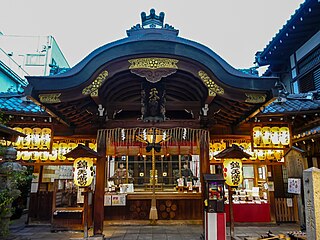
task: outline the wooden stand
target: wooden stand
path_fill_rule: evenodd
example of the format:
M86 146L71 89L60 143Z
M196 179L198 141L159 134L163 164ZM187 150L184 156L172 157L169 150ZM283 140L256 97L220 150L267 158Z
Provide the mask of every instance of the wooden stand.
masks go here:
M88 205L89 207L88 198L89 188L87 187L85 187L83 193L82 193L84 196L83 214L83 221L84 233L84 237L85 239L88 238Z
M231 239L234 239L234 221L233 208L232 197L233 193L232 188L231 186L228 186L229 202L229 206L230 222L230 233Z

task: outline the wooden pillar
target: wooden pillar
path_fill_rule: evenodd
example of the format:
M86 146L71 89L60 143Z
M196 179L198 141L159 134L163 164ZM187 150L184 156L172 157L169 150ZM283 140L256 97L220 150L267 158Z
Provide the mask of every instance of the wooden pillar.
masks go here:
M206 133L201 135L200 144L200 175L201 187L201 191L202 203L204 203L205 197L205 186L204 179L203 177L205 173L210 173L209 154L209 137L206 131ZM204 216L205 218L204 209L204 204L202 204L202 208L201 208L203 219L203 231L205 228L205 221Z
M268 191L268 197L271 208L270 206L270 214L271 222L275 223L276 221L275 200L275 198L274 191ZM269 165L267 165L267 171L268 181L272 181L273 183L275 182L274 177L274 175L273 166ZM271 176L269 178L268 173L269 172L271 172Z
M85 187L84 190L84 192L82 193L84 196L83 214L83 219L84 235L84 239L87 239L88 237L88 187Z
M202 197L204 201L204 188L205 186L203 178L203 174L208 173L210 173L209 152L209 138L206 133L201 136L200 143L200 165L201 183Z
M233 205L233 201L232 197L233 193L232 187L228 185L229 204L229 210L230 226L230 235L231 239L234 239L234 222Z
M106 141L105 134L101 134L97 139L97 151L101 157L97 157L96 168L96 182L94 198L94 236L102 236L103 234L104 211L104 201L105 187L106 153Z

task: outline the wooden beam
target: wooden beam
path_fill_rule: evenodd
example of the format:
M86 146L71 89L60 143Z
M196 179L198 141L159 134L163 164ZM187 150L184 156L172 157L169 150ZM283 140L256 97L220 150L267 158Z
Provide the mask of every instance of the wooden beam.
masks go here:
M145 128L150 128L154 127L154 123L150 122L146 122L134 120L110 120L106 122L106 128L134 128L138 127ZM192 120L169 120L158 123L157 122L157 127L162 128L184 127L187 128L200 128L200 122L197 118Z
M103 232L104 212L104 202L105 186L105 182L106 154L106 139L103 133L98 140L97 145L98 154L103 157L98 157L96 164L96 183L94 199L94 236L103 236Z
M209 132L207 137L204 133L201 137L200 142L200 172L201 190L202 201L203 203L206 197L205 194L205 186L204 177L203 179L204 174L210 173L210 167L209 148ZM204 206L203 206L201 211L204 212ZM203 225L204 223L205 222L203 218Z
M166 104L166 110L169 111L179 110L190 109L198 108L200 111L201 105L200 101L167 101ZM133 110L140 109L141 107L141 103L139 102L110 102L106 105L108 109L114 109Z
M278 98L274 97L272 98L263 104L259 107L258 107L255 109L254 109L247 114L242 118L244 120L240 120L236 125L238 126L248 121L264 110L264 108L270 104Z
M69 127L70 127L70 123L66 120L65 120L63 116L59 115L61 114L56 112L58 111L51 109L53 108L46 106L48 105L44 105L34 98L30 96L27 97L35 103L35 104L39 106L43 109L49 114L53 117L58 121L64 124Z

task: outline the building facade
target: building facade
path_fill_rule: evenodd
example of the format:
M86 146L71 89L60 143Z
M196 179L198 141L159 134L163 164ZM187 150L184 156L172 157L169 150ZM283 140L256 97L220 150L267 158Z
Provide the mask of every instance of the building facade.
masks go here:
M47 76L51 74L56 74L58 69L70 68L70 67L55 39L51 36L27 36L9 35L1 34L0 37L1 57L1 61L14 71L21 77L28 75L35 76ZM16 64L20 68L14 68ZM22 69L22 73L19 69Z
M300 188L299 193L292 194L287 186L295 179L302 179L302 173L304 169L312 167L319 167L319 146L320 97L319 93L320 69L320 2L315 0L310 0L304 2L296 11L282 28L268 44L263 51L257 53L256 60L259 65L270 65L265 75L270 76L278 76L280 80L279 85L281 88L280 98L266 108L262 113L258 115L268 121L288 121L292 127L292 140L294 148L290 151L286 158L286 164L278 169L278 174L284 176L283 185L279 184L276 193L277 197L282 198L293 197L297 199L299 204L300 223L304 226L304 212L303 193Z
M28 84L25 95L48 113L42 116L14 117L10 125L30 136L17 142L18 159L34 167L35 180L32 188L29 220L49 220L55 228L83 228L84 202L80 188L75 185L72 172L74 161L80 155L67 157L67 153L80 144L98 152L93 162L95 173L93 204L89 204L89 214L92 218L96 236L103 233L103 220L163 220L202 221L204 212L204 188L203 175L209 173L224 174L223 159L216 159L215 155L234 144L242 147L251 157L243 161L244 180L232 196L225 195L234 202L235 222L274 222L278 220L276 206L284 185L282 168L292 147L291 134L299 125L295 110L288 114L282 108L281 100L294 104L293 100L304 101L304 99L290 99L291 84L285 80L288 73L274 72L280 66L269 67L269 76L260 77L236 70L211 50L200 44L178 36L179 31L164 22L164 12L157 15L152 8L149 15L141 13L141 23L128 30L126 38L107 44L96 50L77 65L66 72L52 76L27 76ZM262 65L269 61L261 51L256 60ZM306 104L308 113L312 113L313 102ZM296 214L292 211L289 221L297 221ZM84 184L88 181L88 177L76 179Z
M203 173L222 173L221 161L211 158L215 153L232 144L244 144L249 152L251 125L245 121L262 106L266 105L277 96L279 90L274 88L277 78L273 77L261 77L244 73L233 68L211 50L198 43L179 37L178 30L164 22L164 12L157 15L152 8L149 15L141 13L141 24L136 25L127 31L127 37L99 48L67 72L51 77L29 77L28 95L33 101L42 106L60 123L54 127L54 138L59 139L58 156L65 166L72 163L61 155L65 148L79 140L87 140L89 146L96 147L100 156L96 161L96 182L94 196L93 222L95 234L102 234L104 220L184 220L203 221ZM245 211L249 212L247 220L253 222L257 221L268 222L272 221L268 194L263 185L267 180L267 164L281 164L281 148L279 154L263 160L258 159L257 154L252 150L252 159L248 160L246 184L241 186L237 194L242 196L236 200L240 207L238 212L237 221L243 221L241 212ZM57 216L62 212L68 211L60 202L52 207ZM56 216L53 224L61 226L63 221ZM44 165L51 164L44 158L40 163ZM62 185L60 191L53 194L64 195ZM255 217L257 211L261 213L259 219ZM289 146L288 141L280 147ZM54 158L50 154L47 159ZM49 183L45 189L51 188Z

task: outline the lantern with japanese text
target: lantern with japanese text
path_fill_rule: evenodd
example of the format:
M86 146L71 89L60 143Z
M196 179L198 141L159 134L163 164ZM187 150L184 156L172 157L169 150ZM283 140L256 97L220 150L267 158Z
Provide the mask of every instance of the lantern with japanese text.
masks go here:
M74 162L73 166L74 170L74 182L77 186L81 187L85 187L89 186L92 182L94 173L93 166L93 162L92 158L77 158Z
M74 182L77 186L82 187L86 187L90 185L92 183L94 175L93 159L101 156L98 153L86 146L81 144L77 144L79 145L68 153L64 155L67 159L73 158L74 159L73 170L74 178Z
M243 179L242 165L242 161L239 159L225 159L223 163L223 170L224 178L226 182L227 185L232 186L237 186L242 183Z
M279 136L279 127L275 126L273 127L271 127L271 140L274 145L278 145L280 143Z
M267 126L263 127L262 127L261 131L262 135L262 141L264 146L269 146L271 144L271 140L270 127L265 127Z
M257 126L253 128L253 143L254 147L260 147L258 146L262 145L262 134L261 127Z
M49 150L51 147L51 129L49 128L42 128L42 129L37 127L35 128L31 128L25 127L27 128L21 128L17 127L13 129L26 135L25 137L19 137L15 143L13 144L17 149L32 150L38 150L40 149L45 150Z
M252 156L251 155L245 152L244 152L242 148L234 144L232 146L227 148L215 156L215 158L218 158L223 159L223 171L224 179L226 180L226 184L230 186L237 186L242 183L243 178L242 165L242 159L248 159Z
M252 132L253 148L284 148L289 147L290 143L290 131L289 127L285 126L277 126L271 125L270 127L268 126L262 126L264 127L257 126L253 127Z
M288 127L281 127L279 131L279 139L282 145L289 145L290 143L290 131Z
M43 128L41 132L41 138L40 145L40 149L44 149L46 150L51 148L51 129L49 128Z

